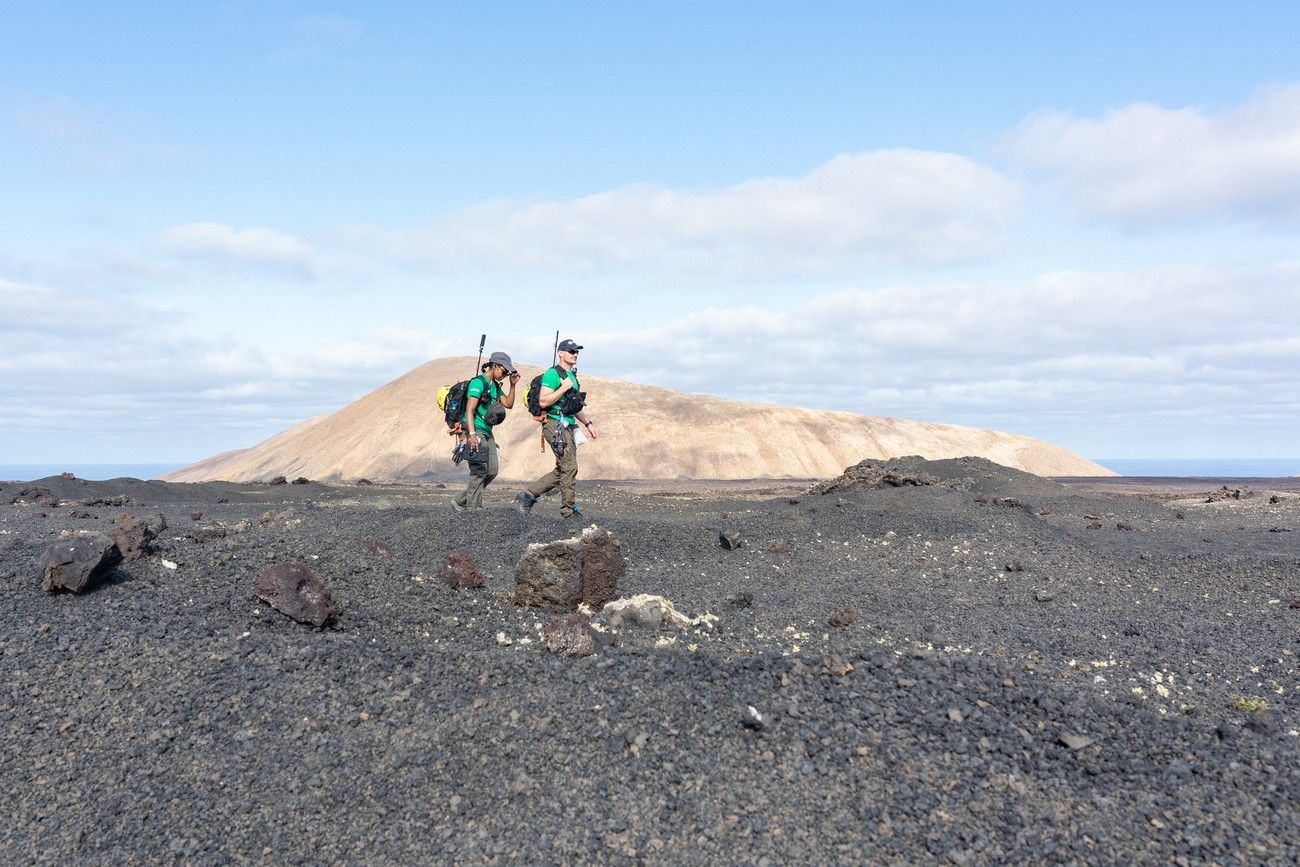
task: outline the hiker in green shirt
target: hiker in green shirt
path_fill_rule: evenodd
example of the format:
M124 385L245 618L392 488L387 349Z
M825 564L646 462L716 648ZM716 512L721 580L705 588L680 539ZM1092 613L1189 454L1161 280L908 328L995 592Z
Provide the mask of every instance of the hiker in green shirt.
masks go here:
M466 408L464 427L468 432L470 480L465 491L455 497L451 505L457 511L483 508L483 491L498 474L498 452L492 428L504 420L507 410L514 406L515 388L520 376L507 353L494 351L480 374L471 379L466 390ZM501 382L509 384L503 390Z
M575 486L578 468L575 432L580 425L593 442L599 436L585 410L580 385L575 368L582 347L570 338L558 343L558 364L542 376L538 401L546 414L543 423L544 436L556 457L556 466L552 471L534 481L529 487L516 496L516 509L527 515L540 496L559 486L561 496L561 515L567 517L578 512L575 506Z

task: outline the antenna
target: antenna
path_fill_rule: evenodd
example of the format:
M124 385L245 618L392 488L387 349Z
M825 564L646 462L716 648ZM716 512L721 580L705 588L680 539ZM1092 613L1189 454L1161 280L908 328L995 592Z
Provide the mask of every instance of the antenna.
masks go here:
M556 331L554 346L553 349L552 366L555 366L557 362L558 356L559 330Z
M486 334L481 335L481 336L478 354L478 360L476 363L474 371L474 375L478 374L480 370L482 356L486 341Z

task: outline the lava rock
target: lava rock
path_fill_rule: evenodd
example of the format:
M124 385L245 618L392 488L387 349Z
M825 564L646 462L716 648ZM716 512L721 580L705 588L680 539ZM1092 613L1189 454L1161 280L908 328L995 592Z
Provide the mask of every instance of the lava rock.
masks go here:
M741 724L746 728L755 731L765 731L770 725L769 719L752 705L747 705L742 711L740 717Z
M305 477L300 476L294 479L291 484L295 485L299 485L310 484L311 480Z
M858 611L856 607L850 603L845 603L844 605L830 614L826 621L826 625L830 628L841 628L846 627L852 624L856 621L858 615Z
M483 587L485 582L485 576L481 573L472 557L463 553L453 553L439 570L438 577L453 589L474 589Z
M743 536L739 533L727 533L719 532L719 543L722 548L726 550L734 550L739 548L745 544Z
M263 569L253 588L254 595L285 615L299 622L321 627L335 619L338 613L329 590L317 576L305 565L297 563L271 565Z
M806 492L811 495L822 495L839 491L866 490L895 487L910 487L934 485L941 481L938 477L919 470L915 465L924 460L919 457L909 456L885 461L869 459L847 468L841 476L818 484Z
M113 539L101 534L76 535L67 540L56 543L47 548L38 562L38 569L42 577L42 587L47 593L62 590L80 593L88 589L97 579L122 560L122 555Z
M128 561L140 559L148 555L152 549L152 543L167 526L165 518L161 514L152 522L148 522L129 514L122 514L117 517L114 528L110 531L110 535L119 549L123 558Z
M287 484L287 480L285 476L281 475L272 478L268 482L269 485L275 486Z
M788 542L781 540L774 540L767 545L767 552L775 554L786 554L790 553L791 548Z
M1005 564L1004 569L1008 572L1024 572L1024 566L1020 560L1016 559L1017 560L1012 560Z
M514 600L519 605L573 607L585 603L596 610L616 598L618 580L625 574L626 564L618 538L608 531L592 526L583 531L579 537L547 543L530 544L515 568L516 588Z
M594 654L598 648L597 633L592 628L589 620L585 615L576 612L566 616L551 620L544 628L544 636L547 647L554 654L573 657L585 657Z
M726 596L726 602L731 605L738 608L750 608L753 604L753 594L748 591L743 591Z

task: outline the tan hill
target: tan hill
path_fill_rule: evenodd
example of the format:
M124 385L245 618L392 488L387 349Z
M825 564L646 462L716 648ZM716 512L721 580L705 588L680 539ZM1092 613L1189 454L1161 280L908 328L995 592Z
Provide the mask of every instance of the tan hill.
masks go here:
M580 447L581 477L591 479L684 479L827 478L862 459L918 455L932 459L973 455L1044 476L1111 476L1115 473L1063 448L1025 436L960 426L741 402L584 375L583 387L589 394L588 410L597 425L601 440ZM468 377L473 369L473 357L432 360L330 415L311 418L250 448L220 454L167 475L167 481L263 481L279 475L326 480L452 479L467 473L449 460L453 444L434 399L440 386ZM515 481L534 478L553 467L553 458L540 450L540 428L523 407L522 390L540 369L521 364L521 399L497 432L502 455L500 478Z

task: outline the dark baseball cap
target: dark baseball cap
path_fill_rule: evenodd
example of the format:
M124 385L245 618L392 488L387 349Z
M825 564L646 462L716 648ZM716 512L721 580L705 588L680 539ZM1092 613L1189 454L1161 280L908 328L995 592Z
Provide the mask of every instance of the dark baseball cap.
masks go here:
M516 370L509 355L503 352L493 352L489 359L489 364L497 364L503 367L508 373L513 374Z
M558 350L561 351L575 352L584 348L571 339L565 339L558 344Z

